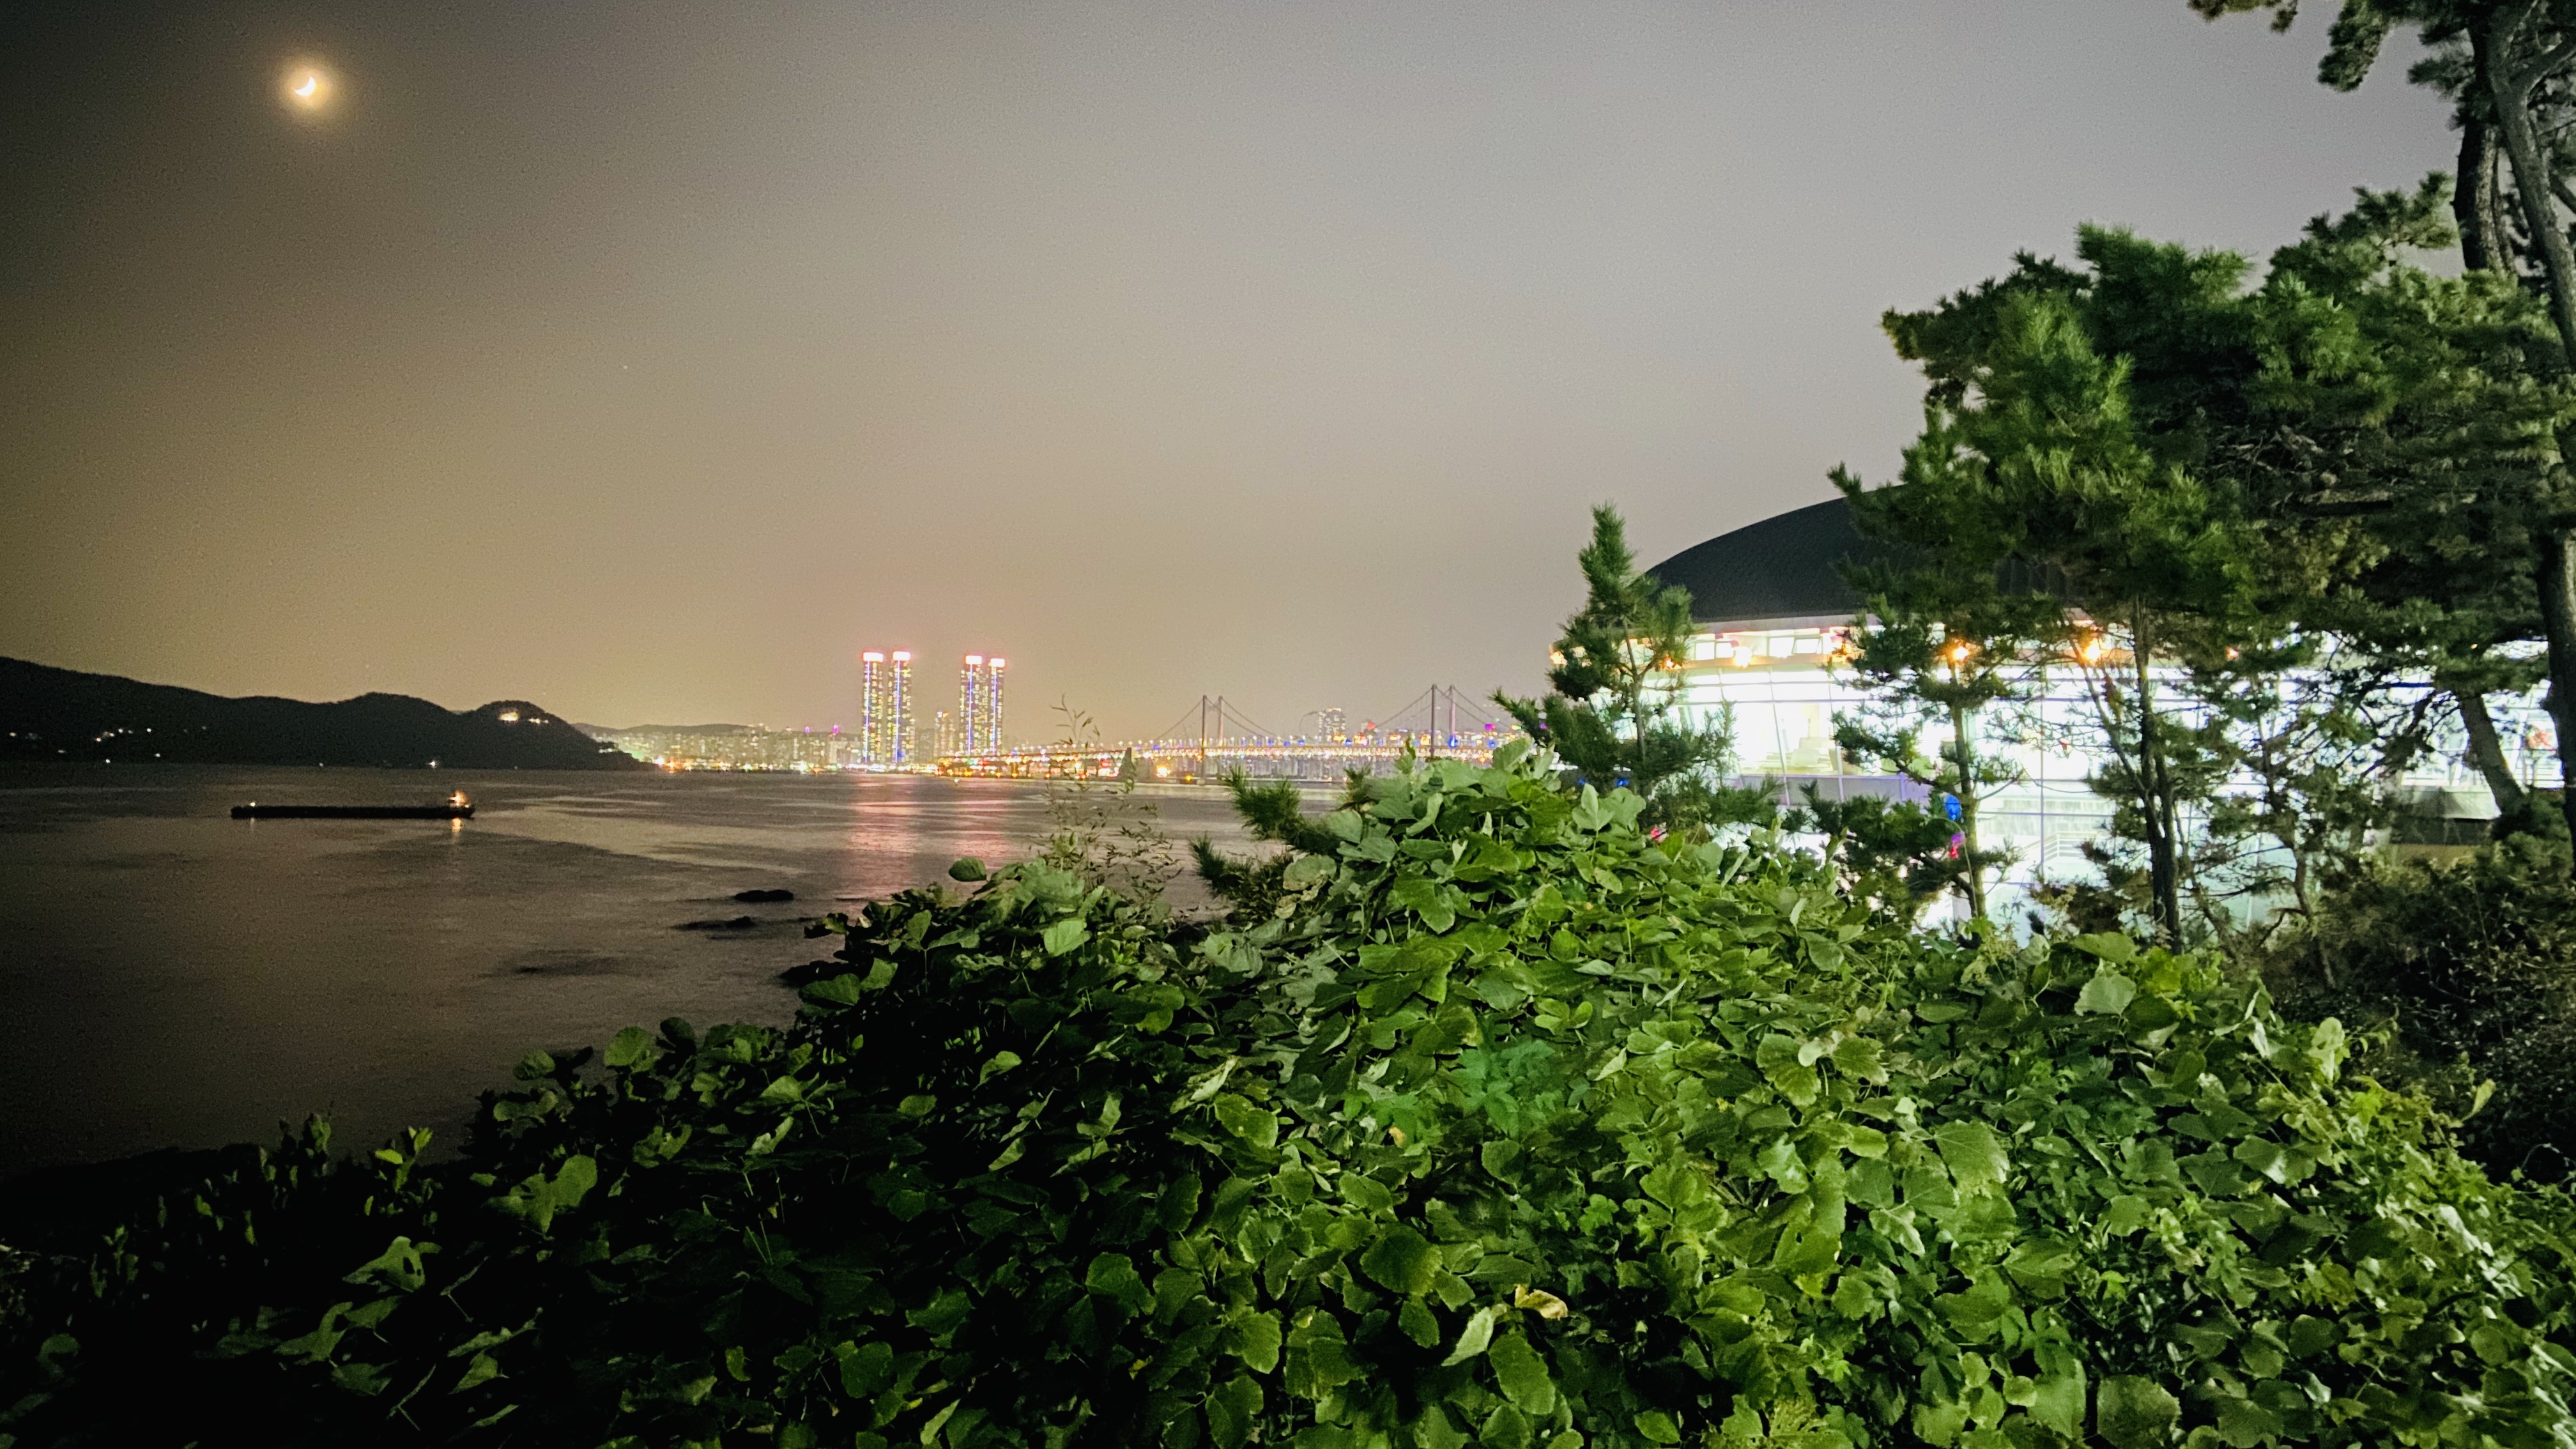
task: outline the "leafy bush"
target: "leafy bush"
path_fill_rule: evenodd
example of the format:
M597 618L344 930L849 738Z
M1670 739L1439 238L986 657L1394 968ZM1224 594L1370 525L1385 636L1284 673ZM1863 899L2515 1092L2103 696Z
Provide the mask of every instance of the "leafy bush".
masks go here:
M2295 1013L2386 1026L2389 1038L2372 1060L2383 1075L2423 1083L2466 1118L2460 1129L2463 1150L2495 1170L2563 1181L2576 1166L2576 893L2564 843L2520 834L2454 863L2415 861L2364 871L2334 890L2302 928L2278 944L2265 963L2285 1006Z
M2423 1101L2344 1076L2341 1029L2284 1025L2255 986L2123 937L1974 948L1877 924L1793 856L1645 836L1632 794L1565 796L1533 761L1483 771L1448 761L1377 783L1279 870L1281 912L1245 929L1194 930L1043 864L1005 869L961 899L922 890L870 907L792 1029L628 1030L589 1065L535 1054L455 1166L420 1169L417 1140L334 1165L310 1142L140 1216L92 1260L33 1273L0 1394L21 1442L736 1444L1491 1446L1793 1445L2564 1444L2571 1439L2567 1204L2557 1194L2494 1186L2446 1149Z

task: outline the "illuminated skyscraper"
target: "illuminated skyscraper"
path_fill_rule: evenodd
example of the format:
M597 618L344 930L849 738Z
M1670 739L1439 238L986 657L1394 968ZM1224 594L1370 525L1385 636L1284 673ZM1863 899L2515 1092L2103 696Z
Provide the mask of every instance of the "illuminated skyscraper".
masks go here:
M933 758L949 756L958 752L955 714L950 710L935 711L933 730Z
M881 714L890 672L883 651L864 651L861 656L861 695L857 758L861 764L877 764L875 751L881 727Z
M911 702L911 651L897 650L891 654L891 705L884 763L900 766L911 764L913 755L913 712Z
M862 654L862 702L858 756L862 763L882 767L896 767L911 761L910 651L896 650L889 657L884 651L867 651Z
M988 752L1001 748L1005 659L972 654L965 656L960 678L960 700L957 724L957 742L960 753Z

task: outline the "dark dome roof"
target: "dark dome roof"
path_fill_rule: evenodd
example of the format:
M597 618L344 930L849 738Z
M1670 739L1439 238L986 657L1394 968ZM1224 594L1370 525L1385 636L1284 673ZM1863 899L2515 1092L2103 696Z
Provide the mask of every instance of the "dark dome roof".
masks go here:
M1693 597L1693 618L1703 624L1822 623L1848 620L1861 611L1863 600L1844 581L1834 566L1840 561L1866 559L1875 551L1853 524L1846 499L1838 497L1741 527L1688 549L1648 570L1662 581L1687 588Z

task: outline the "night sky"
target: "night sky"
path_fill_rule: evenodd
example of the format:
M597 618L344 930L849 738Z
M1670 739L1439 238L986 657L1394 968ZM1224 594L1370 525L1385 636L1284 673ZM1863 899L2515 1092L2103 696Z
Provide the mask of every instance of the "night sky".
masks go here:
M1919 421L1919 389L1875 322L2000 271L2019 247L2064 254L2083 219L2262 255L2359 185L2402 186L2450 160L2438 102L2403 85L2401 54L2352 97L2313 84L2325 13L2278 37L2253 20L2206 26L2176 1L1159 5L643 3L17 4L0 12L0 654L230 693L412 692L458 708L518 696L592 723L850 721L862 647L911 647L924 662L923 712L952 702L954 657L970 649L1011 658L1013 734L1050 735L1041 707L1063 695L1117 734L1153 730L1209 691L1284 731L1307 709L1383 713L1433 682L1535 688L1591 502L1617 502L1647 560L1829 492L1835 462L1883 479ZM326 65L339 89L321 117L291 115L279 92L295 57Z

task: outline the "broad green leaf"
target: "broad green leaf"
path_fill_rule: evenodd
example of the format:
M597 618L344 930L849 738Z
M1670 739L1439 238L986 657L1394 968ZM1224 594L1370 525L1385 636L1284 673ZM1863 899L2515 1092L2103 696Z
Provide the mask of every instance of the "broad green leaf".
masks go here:
M415 1244L409 1236L395 1236L384 1252L346 1275L343 1281L355 1284L374 1282L385 1287L407 1292L418 1289L427 1281L423 1255L439 1252L439 1246L434 1243Z
M1222 1093L1212 1099L1212 1108L1220 1124L1227 1132L1257 1148L1268 1149L1275 1147L1281 1123L1277 1113L1258 1107L1243 1097L1232 1093Z
M1398 1224L1381 1231L1359 1261L1362 1270L1367 1276L1395 1293L1417 1296L1430 1290L1443 1266L1441 1251L1411 1227Z
M578 1155L565 1160L551 1175L540 1170L494 1201L495 1206L530 1223L540 1234L548 1232L556 1216L577 1206L598 1182L597 1164L588 1155Z
M1884 1084L1888 1078L1878 1042L1862 1037L1846 1037L1834 1046L1830 1057L1837 1069L1850 1076L1877 1084Z
M2283 1184L2289 1180L2288 1155L2281 1145L2266 1138L2248 1137L2238 1142L2230 1153L2235 1161L2276 1184Z
M2117 1015L2125 1011L2138 994L2136 984L2124 975L2105 969L2090 979L2079 994L2075 1009L2079 1013Z
M639 1027L630 1026L620 1031L606 1050L603 1057L604 1065L613 1068L631 1068L641 1065L648 1065L658 1054L651 1035Z
M1087 923L1079 917L1068 917L1049 924L1041 933L1043 946L1049 955L1063 955L1079 947L1091 937Z
M2233 1449L2252 1449L2275 1439L2282 1427L2279 1419L2261 1404L2242 1397L2226 1396L2217 1400L2217 1426L2219 1437Z
M1425 1408L1412 1427L1413 1443L1420 1449L1465 1449L1471 1442L1467 1435L1455 1427L1439 1405L1433 1404Z
M1469 1318L1451 1352L1443 1361L1444 1366L1455 1365L1484 1354L1492 1340L1498 1307L1489 1305Z
M799 996L812 1004L844 1007L855 1004L867 989L863 979L853 973L844 973L829 979L811 983L802 988Z
M845 1393L856 1399L870 1399L883 1390L891 1378L894 1355L891 1346L883 1342L871 1342L863 1345L842 1344L843 1353L838 1351L840 1380Z
M2103 960L2117 964L2124 964L2136 960L2140 952L2136 941L2127 935L2116 933L2099 933L2079 936L2069 941L2069 945Z
M1486 1353L1502 1391L1513 1404L1534 1417L1544 1418L1555 1411L1556 1391L1545 1363L1520 1333L1512 1332L1494 1340Z
M1407 1298L1398 1312L1398 1326L1403 1333L1420 1347L1428 1349L1437 1346L1439 1335L1437 1318L1420 1298Z
M2002 1139L1982 1121L1953 1120L1942 1123L1933 1133L1937 1150L1963 1195L1998 1189L2009 1176L2010 1162Z
M1278 1364L1284 1337L1280 1324L1275 1315L1249 1311L1231 1323L1231 1351L1255 1372L1265 1374L1274 1371Z
M1236 1375L1213 1390L1205 1401L1210 1437L1218 1449L1238 1449L1246 1443L1259 1420L1264 1404L1264 1394L1259 1384L1248 1376Z
M1090 1292L1114 1299L1131 1311L1143 1307L1150 1299L1150 1293L1131 1259L1125 1254L1103 1253L1093 1258L1085 1272L1085 1286Z
M2105 1379L2098 1390L2096 1406L2096 1432L2118 1449L2158 1449L2171 1441L2182 1410L2179 1400L2155 1380L2130 1375Z
M1527 1415L1513 1403L1504 1402L1497 1405L1480 1426L1477 1441L1480 1449L1531 1449L1534 1430Z
M1337 861L1326 855L1300 855L1291 861L1283 873L1282 882L1289 890L1304 890L1331 880L1337 868Z

